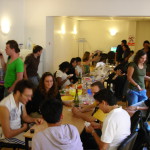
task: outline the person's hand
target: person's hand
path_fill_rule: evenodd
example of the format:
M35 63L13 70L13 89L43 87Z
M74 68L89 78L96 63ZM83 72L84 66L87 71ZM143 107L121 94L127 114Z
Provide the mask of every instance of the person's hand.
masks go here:
M126 110L135 111L137 107L135 106L130 106L126 108Z
M13 87L11 87L8 89L8 93L14 92L13 91Z
M102 123L91 122L91 126L95 129L102 129Z
M76 107L74 107L72 108L72 112L75 116L79 117L81 112L80 113L80 109Z
M91 132L95 130L94 129L91 125L87 127L85 127L86 132L89 133L93 133Z
M28 128L28 124L27 123L23 123L22 126L22 127L25 132Z
M138 84L137 87L140 92L141 91L143 90Z
M43 122L43 119L41 118L35 118L34 122L39 125L40 124L44 123Z

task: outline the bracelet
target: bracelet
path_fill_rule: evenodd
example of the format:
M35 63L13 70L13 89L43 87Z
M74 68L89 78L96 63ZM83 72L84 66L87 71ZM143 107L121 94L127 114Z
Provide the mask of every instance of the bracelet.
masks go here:
M92 135L92 137L95 132L95 130L94 129L91 133Z

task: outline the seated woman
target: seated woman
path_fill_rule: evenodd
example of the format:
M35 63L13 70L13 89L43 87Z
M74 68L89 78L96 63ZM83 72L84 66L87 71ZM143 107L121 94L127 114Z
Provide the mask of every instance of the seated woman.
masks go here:
M71 76L66 74L67 71L68 73L68 71L70 67L70 66L69 62L66 61L62 63L59 65L59 69L60 70L56 71L55 75L56 73L56 78L57 84L59 89L64 88L68 85L72 84L71 83L69 79Z
M40 115L40 111L39 109L43 101L47 100L48 99L53 99L55 98L61 101L61 97L59 92L57 88L57 86L55 80L53 76L50 72L45 72L42 76L40 80L39 85L35 91L34 90L34 94L32 100L33 101L29 101L26 106L27 112L29 114L33 113L35 114L31 114L36 117Z
M76 76L76 77L80 77L78 76L82 75L83 70L83 66L81 64L81 58L80 57L76 57L76 64L77 64L75 68Z
M76 76L76 70L75 72L76 63L76 58L72 58L70 62L70 67L67 73L69 75L73 75L73 76L69 78L70 82L74 84L74 82L75 84L78 80Z

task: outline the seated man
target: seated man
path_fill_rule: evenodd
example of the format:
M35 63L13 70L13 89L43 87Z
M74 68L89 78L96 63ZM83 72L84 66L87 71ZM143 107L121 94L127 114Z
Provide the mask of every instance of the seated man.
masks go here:
M117 104L116 106L116 101L111 91L107 89L103 89L94 95L95 100L98 102L99 102L99 107L104 113L108 113L108 114L104 121L102 128L102 133L101 137L99 137L92 126L85 127L87 132L92 134L97 144L97 148L101 149L102 150L116 150L119 145L130 133L130 128L131 124L130 121L130 117L128 113L120 107L119 108Z
M64 125L61 124L62 119L62 115L63 105L61 101L56 101L58 100L53 101L52 99L45 101L41 107L40 111L45 121L47 122L48 128L47 128L43 131L39 132L33 137L32 144L32 150L73 150L83 150L82 143L80 139L79 133L76 127L68 124Z
M107 115L103 113L102 110L98 109L95 107L97 107L97 102L94 102L93 104L86 106L82 108L80 108L74 107L72 110L73 114L78 117L81 118L86 121L91 122L98 120L99 121L103 122L106 116ZM102 83L98 81L92 84L91 85L91 90L93 95L102 89L104 89L104 87ZM84 112L91 111L93 109L96 108L96 109L95 110L92 116L90 116L84 113Z
M25 104L31 99L33 91L33 85L30 81L26 80L20 80L16 85L13 93L3 99L0 103L0 124L1 122L0 131L0 141L2 141L8 143L22 144L23 146L25 143L25 141L23 135L25 133L22 133L28 129L28 127L27 123L31 123L34 122L38 124L42 123L43 120L38 118L36 119L31 117L27 115L25 107Z

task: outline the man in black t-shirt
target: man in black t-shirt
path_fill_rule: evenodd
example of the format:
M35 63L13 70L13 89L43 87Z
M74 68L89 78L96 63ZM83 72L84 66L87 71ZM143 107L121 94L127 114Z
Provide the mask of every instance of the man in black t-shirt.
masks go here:
M117 46L116 55L116 62L120 61L121 58L122 60L122 55L124 51L123 52L122 46L127 44L127 41L126 40L122 40L121 43L122 44Z

